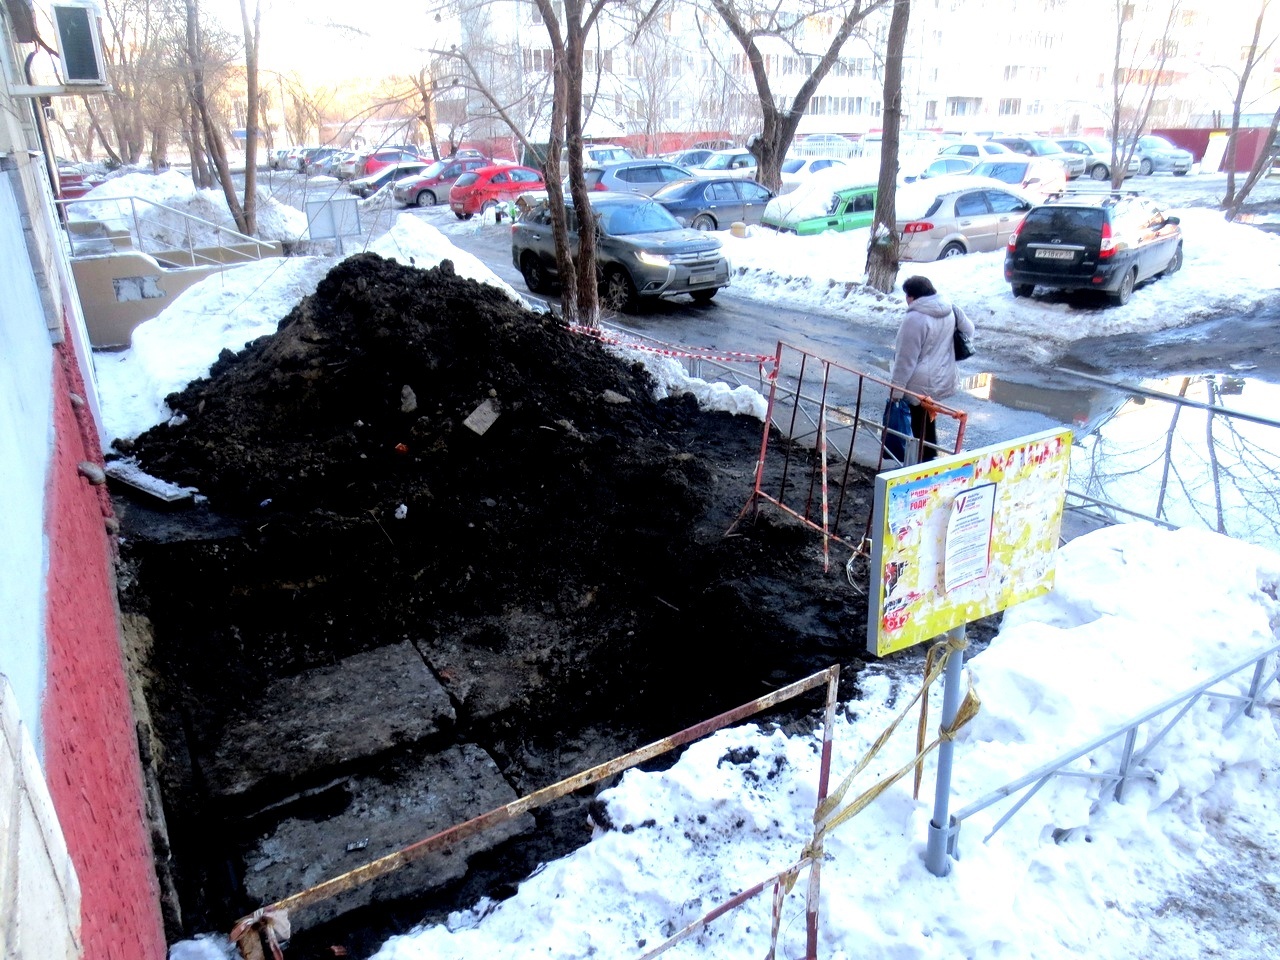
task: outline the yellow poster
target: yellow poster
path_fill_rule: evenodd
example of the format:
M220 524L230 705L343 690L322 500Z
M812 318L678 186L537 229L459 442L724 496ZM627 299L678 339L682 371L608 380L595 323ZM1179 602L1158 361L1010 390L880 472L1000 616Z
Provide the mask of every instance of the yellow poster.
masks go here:
M1050 431L877 475L872 529L871 602L868 620L868 651L880 656L935 638L956 626L985 617L1052 588L1055 557L1070 466L1071 430Z

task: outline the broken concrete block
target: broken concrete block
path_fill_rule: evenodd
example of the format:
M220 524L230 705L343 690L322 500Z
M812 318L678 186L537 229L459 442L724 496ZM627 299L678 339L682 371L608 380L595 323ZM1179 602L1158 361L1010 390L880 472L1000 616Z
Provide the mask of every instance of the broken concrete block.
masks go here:
M411 643L404 642L355 655L333 664L269 683L252 712L239 712L228 719L202 764L213 794L229 798L274 790L276 795L344 775L358 762L429 739L452 726L456 718L448 696Z
M244 889L259 904L273 902L350 871L518 799L490 756L476 744L461 744L411 763L400 763L392 776L353 778L336 788L346 800L343 811L320 822L312 817L289 817L255 842L244 858ZM294 931L321 923L373 902L383 903L428 891L465 876L470 858L534 828L534 818L526 812L324 901L290 912Z
M482 435L489 429L499 416L498 404L492 399L488 399L483 402L463 421L463 425L470 429L478 435Z

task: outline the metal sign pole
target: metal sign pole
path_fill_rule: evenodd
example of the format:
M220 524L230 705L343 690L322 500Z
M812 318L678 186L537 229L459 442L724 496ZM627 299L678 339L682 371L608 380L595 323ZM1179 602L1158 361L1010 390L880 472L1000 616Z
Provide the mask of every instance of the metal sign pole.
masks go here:
M949 805L954 742L945 738L939 745L934 814L929 825L925 858L927 868L934 876L943 877L949 873L950 861L948 856L953 850L953 827L950 822ZM966 625L962 624L947 632L952 648L945 671L941 729L948 729L955 721L961 700L961 687L964 659Z

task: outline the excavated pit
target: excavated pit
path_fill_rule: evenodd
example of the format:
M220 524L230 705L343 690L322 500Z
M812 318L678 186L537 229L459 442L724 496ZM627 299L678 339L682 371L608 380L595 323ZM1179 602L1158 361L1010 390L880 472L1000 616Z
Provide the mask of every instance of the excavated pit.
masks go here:
M824 574L820 537L770 507L724 536L750 497L762 426L756 419L700 411L690 397L655 400L647 372L545 314L531 313L496 289L456 276L449 261L425 272L366 254L344 260L269 336L219 358L208 376L167 399L177 416L120 448L154 476L198 488L208 503L177 512L116 492L121 524L121 600L149 714L141 736L167 821L172 857L160 857L170 939L228 927L253 909L837 662L844 666L842 696L854 696L867 606L838 563ZM587 789L378 882L299 913L289 957L366 956L385 937L484 895L503 897L533 868L589 839ZM845 497L863 512L869 507L871 477L855 469ZM810 699L775 720L786 723L818 705Z

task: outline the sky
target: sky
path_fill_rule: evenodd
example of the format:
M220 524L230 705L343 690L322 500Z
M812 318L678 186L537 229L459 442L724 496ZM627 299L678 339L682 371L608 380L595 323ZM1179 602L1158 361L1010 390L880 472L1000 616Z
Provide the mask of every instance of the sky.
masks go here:
M933 801L934 763L928 759L919 800L906 779L826 836L820 899L820 957L896 960L1090 957L1182 960L1193 956L1271 957L1280 899L1280 811L1274 785L1280 777L1280 745L1275 712L1263 709L1223 730L1228 701L1199 700L1160 740L1118 803L1104 781L1082 776L1053 778L993 836L983 841L1012 800L973 815L960 834L960 856L944 879L928 873L922 858ZM1280 553L1200 530L1168 531L1139 521L1073 538L1058 551L1053 592L1006 611L998 635L966 664L982 710L956 738L952 812L1280 642ZM490 956L508 958L638 957L727 899L795 863L811 836L821 732L790 735L748 723L699 741L667 772L630 772L602 795L613 829L596 829L588 845L534 873L506 902L484 901L435 925L387 941L377 960ZM983 350L1014 334L1051 339L1163 328L1185 317L1247 308L1276 295L1280 239L1201 210L1177 210L1191 240L1182 272L1139 290L1128 306L1087 313L1040 301L1012 300L990 253L918 266L975 317ZM94 355L108 434L125 438L169 417L162 397L206 372L218 353L269 332L333 265L333 257L297 257L238 268L196 285L158 318L139 327L128 350ZM866 237L721 236L737 268L733 294L858 315L862 322L897 324L901 298L844 289ZM918 688L922 653L916 648L870 664L860 676L859 699L841 705L833 732L833 784L847 776ZM670 956L738 960L763 956L770 945L768 895L727 913L671 951ZM460 272L518 294L424 220L406 213L368 248L423 267L449 256ZM686 381L677 365L658 368L663 391L694 389L704 406L761 416L761 401L750 390ZM908 722L854 780L846 801L911 759L914 728ZM804 876L782 902L779 957L804 956ZM173 945L171 960L233 957L223 931ZM1071 765L1075 774L1114 768L1120 746L1111 743ZM1239 693L1248 685L1248 670L1214 688ZM1138 738L1141 745L1173 716L1168 710ZM180 184L169 182L166 203L181 205ZM930 717L937 723L940 691L934 685ZM508 229L480 221L465 229Z

